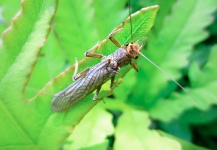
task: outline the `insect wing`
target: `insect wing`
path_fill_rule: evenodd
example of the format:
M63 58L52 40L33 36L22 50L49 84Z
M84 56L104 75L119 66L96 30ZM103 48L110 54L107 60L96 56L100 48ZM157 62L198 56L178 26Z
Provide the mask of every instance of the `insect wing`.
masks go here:
M56 112L60 112L68 109L84 98L88 95L94 90L95 90L97 86L102 85L105 80L107 81L110 77L110 76L114 74L114 73L107 72L103 74L108 66L108 60L106 57L102 62L90 68L90 69L84 77L80 78L63 90L59 92L56 94L55 95L51 103L51 107L52 111ZM107 76L106 78L104 74L108 75Z

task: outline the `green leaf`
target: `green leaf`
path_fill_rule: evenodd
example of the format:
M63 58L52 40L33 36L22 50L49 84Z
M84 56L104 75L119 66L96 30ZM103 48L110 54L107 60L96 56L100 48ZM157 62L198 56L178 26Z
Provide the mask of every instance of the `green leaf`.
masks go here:
M210 46L204 45L199 45L193 52L191 58L190 57L192 63L193 62L197 62L195 63L199 64L200 67L204 66L206 63L210 54L210 51L212 47L210 44Z
M202 1L204 0L194 0L190 1L186 0L181 1L177 1L173 6L171 14L164 20L164 25L156 38L151 38L148 45L147 56L149 58L159 66L166 71L176 79L180 77L181 75L180 69L184 68L188 63L187 59L189 56L194 45L207 38L208 34L204 29L211 24L212 20L211 14L216 10L217 5L216 0ZM128 101L133 104L138 106L142 106L148 109L154 107L155 103L157 103L159 99L157 98L165 96L165 93L168 93L168 89L166 89L169 79L161 72L155 67L149 63L145 62L145 60L141 60L139 64L143 65L138 75L138 79L134 87L135 91L132 91L132 96ZM144 83L145 85L146 88L144 88Z
M171 150L178 149L197 149L199 150L206 149L201 147L197 146L173 136L165 133L161 131L152 129L153 125L151 122L150 118L147 113L148 112L136 110L128 107L127 109L126 107L123 113L120 117L118 121L118 124L115 131L115 141L114 148L117 149L123 149L128 150L135 149L139 150L148 149L156 150L161 149L166 149L164 150L173 149Z
M4 33L2 37L3 42L1 46L0 53L1 58L0 69L1 70L0 75L0 112L1 116L0 127L0 133L1 131L0 140L1 138L0 147L2 149L31 149L42 148L39 142L42 124L43 120L41 120L40 114L35 103L28 103L24 98L23 91L29 79L29 76L32 70L40 52L43 45L50 31L50 25L56 10L57 6L57 0L38 0L37 2L33 0L24 0L22 3L22 7L20 12L16 16L13 21L11 26ZM46 146L50 145L52 147L53 143L43 142Z
M114 130L114 128L112 124L112 116L101 106L103 105L98 105L92 109L81 121L78 126L76 126L73 132L70 136L66 141L66 144L64 144L64 149L70 149L68 150L74 149L78 149L93 146L97 145L106 141L106 137L113 134ZM107 144L105 148L108 147L108 143L106 142Z
M53 135L54 140L63 140L70 132L66 130L63 130L63 128L67 128L69 126L73 126L79 123L81 119L98 101L92 101L93 94L91 94L85 98L80 102L73 107L64 119L65 121L64 126L62 123L62 119L64 115L63 113L52 114L49 119L47 123L47 127L52 126L52 124L55 124L54 130L57 132L49 133ZM134 27L133 33L135 34L139 33L137 37L138 39L142 37L148 37L149 32L153 24L156 13L158 9L158 6L151 6L153 7L145 8L135 14L132 15L132 19L136 21ZM62 73L57 77L45 86L40 92L48 93L51 91L58 91L66 87L71 81L71 77L73 73L74 65ZM93 52L97 53L101 53L106 55L115 51L116 49L115 45L105 38L99 45L97 49L93 49ZM125 25L123 30L114 36L120 43L124 43L130 40L130 29L129 18L125 21ZM120 73L116 77L114 88L118 86L121 83L123 76L132 68L129 66L122 68ZM79 64L79 68L83 69L88 66L92 66L99 61L89 58L84 58ZM104 97L108 95L112 92L109 87L110 83L106 83L102 88L99 97ZM50 101L44 102L45 108L49 108ZM115 30L119 29L121 26L120 24ZM40 101L45 101L41 99Z
M55 30L59 38L62 48L65 50L67 58L71 64L74 64L76 56L80 61L84 56L84 52L91 48L95 44L100 40L105 39L114 27L115 27L126 18L127 12L123 10L126 0L119 0L118 5L116 0L105 1L99 0L90 1L74 0L69 0L65 1L60 1L60 6L55 19L57 23L55 26Z
M100 150L106 150L109 142L110 141L106 140L105 141L99 144L97 144L93 146L82 148L78 150L97 150L95 149Z
M45 85L35 97L29 100L26 100L24 94L26 86L31 76L31 81L28 87L28 89L38 89L44 82L50 78L48 72L52 71L51 76L55 75L57 71L51 67L41 69L41 71L45 71L47 76L45 80L40 72L40 68L42 64L38 64L34 73L32 72L37 61L45 63L44 66L49 65L49 62L53 59L50 56L57 54L62 47L57 41L58 45L52 45L53 41L58 40L58 37L55 32L50 35L47 45L44 47L41 57L40 55L41 49L45 42L50 31L52 18L54 16L57 5L57 1L53 0L40 0L36 2L31 0L23 1L21 10L14 20L11 27L3 34L3 43L0 52L1 57L0 70L1 68L0 77L1 78L0 85L0 117L2 121L0 123L1 140L0 147L3 149L9 148L18 149L59 149L63 143L63 141L70 133L92 107L98 103L98 101L92 101L93 94L89 95L82 101L67 112L59 113L53 113L50 109L50 105L52 97L44 95L56 92L64 88L72 82L71 77L74 71L74 66L69 68ZM135 36L135 39L140 39L147 40L150 30L153 25L158 8L158 6L154 6L147 8L145 8L131 16L134 21L133 28L133 33L139 36ZM108 39L104 39L99 45L98 49L93 49L93 52L97 52L106 55L110 54L117 49ZM130 30L129 17L125 22L124 30L113 36L122 44L130 40ZM96 64L100 60L96 60L85 58L79 64L79 71L89 66ZM121 69L121 73L117 76L115 84L117 86L120 82L126 73L130 70L130 66ZM102 89L100 96L104 97L112 92L107 83ZM58 56L54 63L56 65L58 60L65 61L65 60L62 56ZM97 145L100 146L104 146L107 141L103 141ZM43 53L45 56L50 55L43 60ZM62 61L59 68L60 70L63 66ZM55 49L55 51L51 53L50 49ZM27 94L31 94L29 90L27 91ZM121 26L116 27L120 28Z
M209 30L211 35L216 36L217 36L217 10L214 14L215 20L213 24L208 28Z
M8 26L9 24L11 21L11 20L14 16L19 10L21 5L21 2L20 1L8 0L1 0L0 5L2 9L2 16L4 16L5 22L5 24L6 22Z
M213 121L217 119L217 109L214 104L214 106L210 107L208 110L204 111L199 110L195 108L196 109L191 109L187 111L186 111L180 116L180 120L183 122L190 124L202 124L211 123L209 122Z
M38 59L38 61L34 69L30 78L30 82L29 82L25 92L27 96L27 97L31 97L35 95L46 83L55 77L64 69L65 69L66 58L65 57L62 50L59 45L56 38L55 34L52 29L51 32L42 50Z
M106 38L113 28L117 26L121 22L125 20L129 14L128 13L128 9L125 8L125 6L128 1L126 0L119 0L117 6L117 0L104 1L100 0L96 0L92 3L95 8L94 21L97 28L97 34L99 37L98 41L99 40L102 40ZM122 18L123 20L120 19ZM95 44L95 41L94 42Z
M199 147L201 146L194 145L190 143L180 139L174 136L168 134L162 131L158 131L160 135L165 137L172 138L176 140L182 145L182 149L185 150L209 150L207 148Z
M131 71L127 73L125 77L124 77L122 82L120 86L119 85L118 90L114 90L112 94L113 94L114 97L118 100L125 101L128 97L130 93L132 90L134 83L135 85L136 79L136 75L134 75L138 72L132 71ZM123 93L125 94L122 94Z
M159 128L165 132L167 132L167 133L180 138L186 141L192 141L192 137L193 137L191 130L191 129L188 123L180 121L181 120L173 120L170 122L160 122L159 124Z
M135 39L139 39L143 38L145 41L147 38L150 30L153 25L153 23L156 13L158 9L158 6L153 6L151 7L142 9L141 11L136 13L137 14L132 15L132 19L135 20L134 24L133 33L138 36L134 36ZM52 90L58 91L66 87L72 81L71 77L74 71L74 66L72 66L65 71L47 85L41 92L48 90L48 91L54 89ZM116 50L116 46L111 42L110 43L109 39L105 39L100 43L99 44L98 48L95 48L91 51L94 53L100 53L106 55L110 54ZM124 29L114 36L121 43L126 43L130 38L130 30L129 17L126 21L125 19L125 24ZM90 58L84 58L79 64L79 70L82 70L88 67L90 67L99 62L99 60ZM116 77L116 84L114 85L118 86L122 80L123 76L131 69L130 65L121 69L121 73L119 73ZM109 84L105 84L100 95L104 97L110 93L112 92L109 87ZM121 25L114 29L115 30L120 29ZM51 84L53 84L52 88ZM104 92L103 90L104 88L105 90Z
M185 93L186 94L177 94L172 97L171 98L164 101L161 101L152 109L150 111L152 117L157 118L161 120L168 121L179 116L180 114L189 109L195 107L199 109L204 111L209 109L210 105L217 104L216 98L217 99L216 91L217 85L217 73L216 68L217 46L214 46L211 51L210 57L207 63L202 69L202 70L197 67L199 66L195 63L191 66L189 74L190 78L190 82L191 82L193 87L188 90L197 98L198 102L193 101L191 97ZM194 118L192 121L194 122ZM172 109L167 109L170 108Z
M172 150L181 148L181 145L177 142L175 140L163 137L160 135L154 130L150 130L149 127L151 124L151 122L147 113L143 111L142 111L127 109L121 116L119 120L118 119L118 124L116 128L115 135L115 143L114 148L118 150L121 149L128 150L137 149L135 150L151 149L155 150L162 149L168 150L170 149Z
M12 17L17 13L20 7L20 3L21 3L20 1L8 0L1 0L0 3L0 34L2 34L3 30L7 28L10 25Z
M198 65L195 63L191 65L189 73L190 80L192 87L196 88L199 87L209 84L210 84L216 81L216 79L217 73L215 64L217 63L216 57L217 55L217 45L216 45L212 47L208 61L202 69L200 69Z
M160 0L145 0L147 1L140 0L148 6L151 5L159 5L160 7L158 14L156 17L156 19L151 35L151 39L149 40L150 42L153 38L154 41L156 37L152 37L157 35L154 35L160 33L161 30L164 25L165 18L169 15L170 15L171 11L172 11L171 9L174 4L177 1L175 0L170 0L165 3L164 1Z

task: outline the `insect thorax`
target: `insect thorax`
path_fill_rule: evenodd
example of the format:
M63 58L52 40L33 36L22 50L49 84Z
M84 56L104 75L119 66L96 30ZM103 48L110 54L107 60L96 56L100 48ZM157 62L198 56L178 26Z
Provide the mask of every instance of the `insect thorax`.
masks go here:
M122 48L119 48L119 49L115 51L112 55L113 59L118 63L119 67L121 67L129 64L131 61L130 57L128 57L128 54L126 50Z

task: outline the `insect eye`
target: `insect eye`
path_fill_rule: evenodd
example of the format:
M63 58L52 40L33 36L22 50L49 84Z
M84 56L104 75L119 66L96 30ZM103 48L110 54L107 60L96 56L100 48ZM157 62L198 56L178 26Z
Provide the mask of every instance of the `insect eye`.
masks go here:
M129 44L130 43L125 43L124 46L128 46Z
M134 58L137 59L139 57L137 56Z

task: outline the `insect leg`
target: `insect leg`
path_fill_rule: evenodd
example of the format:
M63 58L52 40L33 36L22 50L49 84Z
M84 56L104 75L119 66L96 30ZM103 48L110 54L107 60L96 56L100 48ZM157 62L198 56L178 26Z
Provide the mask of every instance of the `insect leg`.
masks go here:
M114 83L115 76L113 76L112 78L111 76L111 81L110 88L112 88Z
M80 78L81 77L87 76L86 75L90 68L88 68L79 73L75 75L73 75L73 79L74 81Z
M112 36L114 32L110 34L109 37L109 38L112 42L113 43L119 48L121 48L121 44L115 39L112 37ZM118 29L117 31L119 31ZM121 29L122 29L122 28L121 27ZM115 33L116 33L116 32L115 31Z
M131 62L130 64L138 73L138 65Z
M118 29L114 31L110 34L109 35L108 37L117 47L121 48L121 44L115 39L114 40L113 35L119 32L123 29L124 23L123 21L121 28Z
M94 54L89 52L93 50L93 49L97 49L99 44L99 41L94 47L89 50L85 52L85 57L99 58L103 58L105 56L101 54Z
M100 85L96 90L96 92L93 98L93 100L99 100L97 97L100 91L101 87Z
M76 80L75 77L77 75L78 67L78 62L76 57L75 59L75 68L73 76L72 75L72 80L75 81Z
M95 54L87 52L85 54L86 57L99 58L103 58L104 56L105 55L99 54Z
M78 74L77 75L78 67L78 62L76 58L75 62L76 61L75 65L75 69L74 73L72 77L73 82L74 81L80 78L81 77L87 76L86 75L86 74L89 70L89 68L86 69Z

